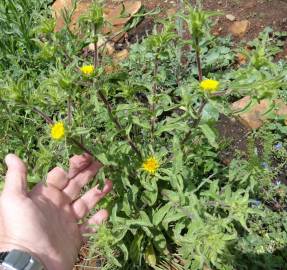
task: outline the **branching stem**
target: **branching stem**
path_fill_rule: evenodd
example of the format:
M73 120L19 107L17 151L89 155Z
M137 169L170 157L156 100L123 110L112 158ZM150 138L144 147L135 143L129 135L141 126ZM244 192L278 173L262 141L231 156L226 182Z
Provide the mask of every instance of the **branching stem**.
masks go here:
M50 117L40 110L34 107L33 106L32 110L39 115L44 119L45 119L48 124L53 125L54 123L54 122ZM92 152L88 149L87 149L85 145L79 142L73 138L69 138L67 139L76 145L85 152L92 156L93 156Z
M181 143L182 146L189 140L191 135L192 135L192 130L197 127L200 122L200 121L202 117L202 112L204 108L207 103L207 100L204 99L201 104L197 112L197 120L196 118L192 125L189 132L187 133Z
M108 111L110 118L114 123L115 124L118 131L122 132L123 130L123 129L117 117L113 114L112 107L108 100L104 94L101 90L98 90L98 93L100 98L105 105ZM140 159L142 159L141 154L135 143L132 140L128 134L125 134L125 139L129 144L133 150L137 155Z

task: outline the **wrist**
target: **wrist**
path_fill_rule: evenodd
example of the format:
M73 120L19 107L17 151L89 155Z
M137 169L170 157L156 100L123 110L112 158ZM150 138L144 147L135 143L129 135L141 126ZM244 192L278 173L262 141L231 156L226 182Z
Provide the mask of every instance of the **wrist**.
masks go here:
M44 263L44 260L40 254L22 245L16 243L4 241L0 240L0 252L9 252L13 250L21 251L27 254L28 254L35 259L47 270L51 269L52 268L47 268L46 263ZM6 269L4 270L8 269L4 267L1 268L0 266L0 270L2 269Z

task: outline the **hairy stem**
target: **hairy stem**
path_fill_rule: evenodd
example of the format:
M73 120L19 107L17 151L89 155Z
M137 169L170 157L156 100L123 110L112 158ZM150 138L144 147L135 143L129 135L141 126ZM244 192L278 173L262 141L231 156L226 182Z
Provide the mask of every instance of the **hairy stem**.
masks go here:
M72 103L71 98L69 95L67 103L68 109L68 125L71 126L72 122Z
M155 61L154 74L154 81L155 79L153 86L152 91L153 89L153 94L151 108L152 116L150 121L151 127L151 135L153 142L154 140L154 136L156 120L155 113L156 105L155 100L157 92L157 87L156 76L158 72L158 60Z
M44 119L45 119L45 121L49 124L53 125L54 123L54 121L47 115L45 113L34 107L33 108L32 110L39 115Z
M94 41L94 65L95 69L96 69L99 63L98 54L98 49L97 45L98 41L97 34L97 28L95 24L94 27L94 36L95 34Z
M204 108L207 103L207 100L204 99L201 104L197 112L197 118L193 123L190 129L190 130L185 136L181 143L182 146L189 140L192 134L192 129L196 128L200 122L200 121L202 117L202 112Z
M199 40L197 36L195 39L196 49L195 47L196 51L196 60L198 72L199 81L201 82L203 78L202 71L201 61L200 52Z
M111 120L113 121L116 126L116 127L120 132L124 130L123 129L118 119L113 113L111 104L109 102L104 94L101 90L98 90L98 93L100 98L105 105L108 112ZM140 159L142 159L141 153L140 152L136 145L132 140L129 135L125 134L125 139Z

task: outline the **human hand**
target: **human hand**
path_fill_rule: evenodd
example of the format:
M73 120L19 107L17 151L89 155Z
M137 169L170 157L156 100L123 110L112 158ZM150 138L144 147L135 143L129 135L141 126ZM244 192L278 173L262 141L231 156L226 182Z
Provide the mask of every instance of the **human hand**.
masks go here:
M5 180L4 190L0 198L0 251L5 251L15 249L22 250L32 254L40 260L48 270L71 270L73 267L83 240L83 235L96 230L89 225L100 224L108 218L108 212L105 210L100 210L85 223L79 225L78 222L88 214L101 198L111 191L112 187L112 182L107 179L103 191L95 187L79 198L80 193L82 188L94 177L101 166L99 162L93 160L92 157L86 154L79 156L75 156L70 159L70 167L68 173L58 167L49 172L46 183L38 183L31 192L27 191L26 173L26 168L24 164L17 156L10 154L5 159L8 168Z

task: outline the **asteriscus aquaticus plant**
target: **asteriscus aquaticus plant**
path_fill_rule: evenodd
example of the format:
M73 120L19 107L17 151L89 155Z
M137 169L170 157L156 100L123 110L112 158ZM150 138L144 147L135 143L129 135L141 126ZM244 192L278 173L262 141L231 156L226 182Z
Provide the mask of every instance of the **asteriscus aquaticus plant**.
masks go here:
M89 76L93 74L95 70L93 65L85 65L80 68L80 69L83 74L87 76Z
M65 135L65 127L63 122L58 122L54 124L53 124L51 128L50 134L52 139L57 140L61 140Z
M150 156L152 157L148 157L143 163L142 166L143 170L150 174L155 174L156 172L160 166L159 161L154 156Z
M220 85L219 81L215 80L208 79L204 80L200 83L200 86L203 91L210 92L215 92L219 89L219 85Z

